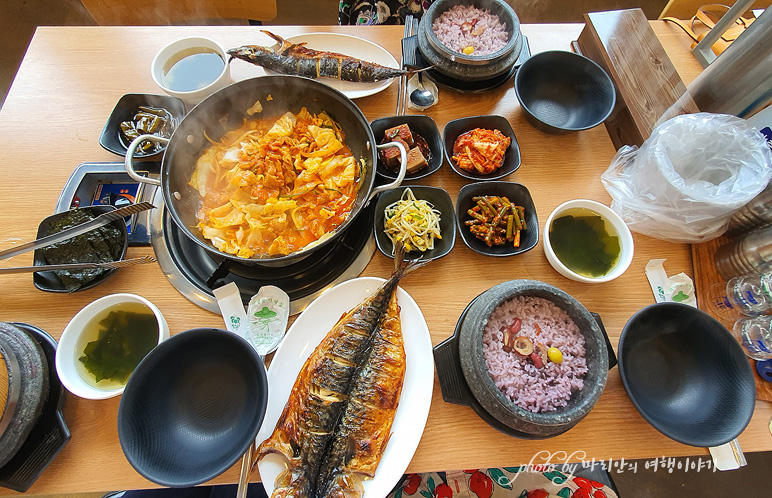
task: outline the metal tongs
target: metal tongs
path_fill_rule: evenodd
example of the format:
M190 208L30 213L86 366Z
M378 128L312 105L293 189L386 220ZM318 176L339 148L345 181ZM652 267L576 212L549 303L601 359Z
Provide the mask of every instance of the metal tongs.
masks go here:
M100 215L89 221L50 235L48 235L34 241L17 246L0 252L0 259L9 258L30 251L39 249L71 238L82 234L111 222L155 207L154 205L148 202L142 202L123 207Z
M150 256L144 256L142 257L117 261L98 263L82 263L66 264L44 265L4 268L0 268L0 275L9 274L34 272L49 271L74 271L88 269L115 269L144 264L156 262L156 259Z

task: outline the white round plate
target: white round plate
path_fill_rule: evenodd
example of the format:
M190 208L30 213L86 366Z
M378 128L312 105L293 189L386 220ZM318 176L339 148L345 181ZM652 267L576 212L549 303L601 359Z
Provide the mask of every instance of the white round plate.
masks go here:
M376 472L375 477L364 482L364 498L384 498L392 490L404 473L420 441L428 415L431 402L434 379L434 366L430 334L422 312L409 294L399 287L397 291L407 363L402 393L392 427L392 433ZM344 282L325 292L310 304L292 325L275 354L268 371L269 397L264 421L256 437L258 444L269 437L273 431L287 401L295 380L307 358L342 316L379 288L385 279L373 277L363 277ZM277 475L287 467L285 459L280 455L270 454L261 459L258 464L259 472L268 497L272 494Z
M394 68L399 68L399 63L386 49L370 41L354 36L336 33L308 33L289 37L284 40L295 44L305 42L307 48L322 51L330 51L340 53L366 61ZM372 95L384 90L390 85L394 78L371 83L358 83L339 80L325 77L318 80L340 91L350 99L354 99ZM273 75L278 73L265 69L266 74ZM277 50L280 45L277 44L272 47Z

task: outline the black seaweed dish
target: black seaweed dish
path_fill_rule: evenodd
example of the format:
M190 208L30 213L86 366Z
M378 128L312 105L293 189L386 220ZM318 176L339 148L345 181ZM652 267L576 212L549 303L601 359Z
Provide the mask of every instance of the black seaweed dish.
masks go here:
M34 265L59 264L118 261L125 256L128 245L128 234L124 219L120 219L81 235L35 251L34 256ZM33 273L33 282L36 288L44 291L66 293L89 289L102 282L117 270L111 269L97 269L74 272L50 271L42 271ZM93 205L55 214L44 219L39 226L37 236L39 238L85 222L102 214L117 209L110 205Z

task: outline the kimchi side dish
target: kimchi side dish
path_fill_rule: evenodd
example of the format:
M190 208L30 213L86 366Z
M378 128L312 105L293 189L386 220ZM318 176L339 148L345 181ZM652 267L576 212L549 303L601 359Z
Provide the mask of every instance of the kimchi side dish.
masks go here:
M242 127L227 133L220 142L214 142L199 158L190 182L202 198L197 214L198 227L219 251L245 258L262 258L291 254L326 238L349 217L359 187L362 168L344 142L344 135L338 124L324 112L314 116L304 107L296 114L289 112L275 120L247 120Z

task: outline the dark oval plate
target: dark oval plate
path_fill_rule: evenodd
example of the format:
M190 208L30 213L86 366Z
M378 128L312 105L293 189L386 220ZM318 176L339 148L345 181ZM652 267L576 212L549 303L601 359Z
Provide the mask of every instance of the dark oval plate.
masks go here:
M116 104L103 128L99 141L100 145L108 151L125 157L129 143L124 142L120 129L120 124L133 118L140 105L167 109L179 124L186 113L184 103L178 98L163 95L141 94L125 94ZM165 146L158 152L147 154L137 151L135 157L144 159L149 158L158 158L163 154Z
M444 158L444 153L442 141L437 125L431 117L424 115L406 115L380 118L372 121L370 125L376 140L379 144L383 138L385 130L404 124L408 125L411 131L423 137L426 141L432 154L431 159L427 161L429 166L411 174L406 174L404 181L415 180L429 176L441 168ZM393 180L397 179L397 172L389 169L382 162L379 156L376 172L379 176Z
M516 171L521 166L521 158L519 146L513 130L508 120L502 116L494 115L486 115L461 118L448 122L444 128L443 137L446 158L452 169L462 177L473 180L493 180L502 178ZM459 136L475 128L496 129L510 138L510 144L506 151L502 166L490 174L484 175L467 171L458 167L452 159L454 143Z
M36 288L43 291L61 293L77 292L91 288L103 282L114 273L117 269L108 269L94 280L74 290L69 290L53 271L42 271L33 273L33 282ZM123 241L121 253L115 260L123 259L127 251L128 243L128 234L125 219L113 220L109 225L121 231ZM63 217L67 211L46 217L38 226L37 239L48 235L52 223ZM90 211L94 217L107 212L115 210L115 206L109 205L95 205L82 207L77 209ZM44 256L45 248L34 250L34 265L39 266L48 264Z
M440 224L440 233L443 239L435 239L434 249L423 252L415 251L406 253L406 258L431 260L440 258L448 254L453 248L455 241L455 219L452 201L448 193L441 188L426 186L401 186L380 194L377 201L375 214L374 233L377 246L382 253L389 257L393 257L394 246L385 232L385 220L384 211L388 205L399 200L406 188L410 188L416 198L421 200L425 200L432 204L441 213Z
M457 226L462 239L469 248L480 254L498 257L510 256L526 252L535 247L539 239L539 229L537 213L530 193L524 185L517 183L502 181L483 181L485 182L470 183L460 189L456 203L457 221ZM525 207L526 229L521 232L520 246L516 247L508 243L502 246L489 246L483 241L474 236L463 222L473 219L466 212L476 205L472 198L483 195L506 196L512 203Z

